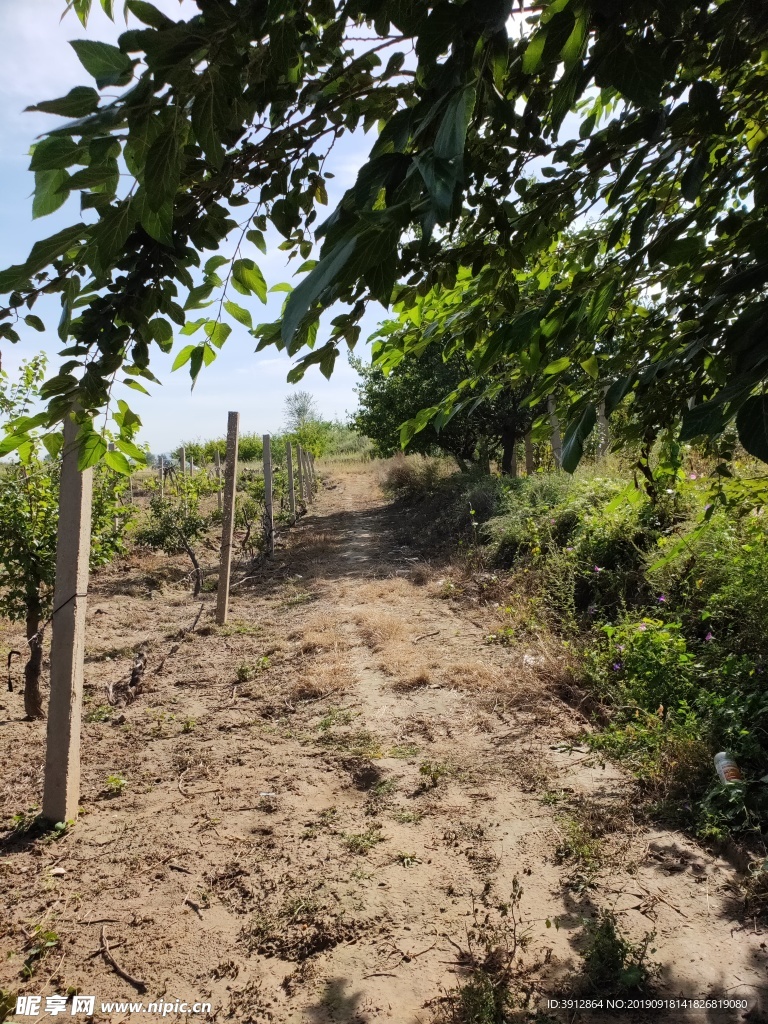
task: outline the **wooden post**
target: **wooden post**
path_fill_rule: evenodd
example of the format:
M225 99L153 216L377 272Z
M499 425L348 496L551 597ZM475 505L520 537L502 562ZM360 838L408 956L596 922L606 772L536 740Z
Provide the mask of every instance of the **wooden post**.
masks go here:
M534 471L534 464L532 440L530 431L524 436L525 452L526 475L531 476Z
M77 820L80 792L80 739L86 611L91 533L91 516L93 481L93 470L78 471L77 425L70 415L64 422L64 445L60 481L55 580L53 604L50 685L43 804L43 816L54 823Z
M291 442L286 442L286 458L288 482L288 488L289 508L292 525L296 520L296 501L294 483L294 475L293 466L292 447Z
M305 484L308 503L312 503L314 499L310 461L309 453L305 450L303 453L304 457L304 468Z
M550 395L547 400L547 404L550 421L551 431L551 443L555 461L556 469L560 470L562 466L562 442L559 419L557 415L554 396Z
M301 445L297 445L297 467L298 487L300 502L305 503L306 501L304 480L303 459L303 450Z
M161 501L164 497L164 460L163 456L159 456L159 490Z
M215 467L215 473L217 484L217 488L218 510L221 515L222 511L222 480L220 454L217 448L214 453Z
M227 624L229 603L229 590L231 567L231 554L234 530L239 430L239 412L229 412L225 468L225 482L223 502L221 559L217 598L216 620L219 625Z
M271 437L266 433L263 437L263 463L265 490L265 523L267 534L267 551L270 557L274 555L274 523L273 500L273 472L271 452Z

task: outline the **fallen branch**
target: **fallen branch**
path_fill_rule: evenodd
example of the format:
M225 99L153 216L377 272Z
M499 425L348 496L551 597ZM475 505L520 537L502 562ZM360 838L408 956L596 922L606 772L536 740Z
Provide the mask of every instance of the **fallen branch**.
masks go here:
M177 652L184 637L195 629L203 612L205 606L202 602L199 610L191 626L183 628L180 632L176 634L176 641L165 656L161 660L154 673L156 675L161 673L167 660Z
M146 991L147 985L142 981L134 977L122 968L112 955L109 946L106 935L106 928L102 924L100 936L100 952L105 962L109 964L118 975L134 987L142 994Z
M439 635L441 632L441 630L436 630L436 631L424 634L416 638L411 642L416 643L427 638L433 637Z

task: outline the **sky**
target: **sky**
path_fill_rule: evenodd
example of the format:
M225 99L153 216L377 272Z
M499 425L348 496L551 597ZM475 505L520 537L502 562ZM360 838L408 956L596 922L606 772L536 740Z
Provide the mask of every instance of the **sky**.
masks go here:
M30 148L39 134L62 122L57 116L23 112L26 106L66 94L73 86L93 84L67 41L89 37L113 43L126 26L120 13L112 25L96 3L86 30L71 12L61 20L65 0L0 0L0 37L6 43L0 69L0 269L25 261L32 243L80 220L77 193L52 215L32 221L33 176L28 170ZM330 382L313 366L298 385L289 385L285 379L293 361L285 354L273 350L254 354L255 341L237 324L216 361L203 370L192 392L187 368L171 373L173 354L168 358L153 348L151 368L163 386L150 385L151 398L127 391L122 395L144 421L140 437L155 452L169 451L182 441L225 435L228 410L241 412L241 431L263 433L279 430L283 423L285 397L297 388L312 393L322 417L344 420L357 404L354 388L358 378L342 353ZM2 344L2 369L13 375L21 360L44 349L55 367L61 345L56 330L60 312L58 296L40 299L33 310L47 324L45 335L21 325L19 345ZM341 139L327 167L337 176L328 184L329 213L354 180L374 139L359 132ZM268 253L249 252L262 269L269 287L292 279L293 270L277 247L283 238L272 228L267 234ZM285 294L274 293L265 308L256 298L235 297L251 309L254 323L276 320ZM155 5L172 17L189 16L198 10L189 0L154 0ZM377 303L366 312L361 338L368 337L387 313ZM180 336L175 341L174 354L190 340ZM328 338L321 324L318 345ZM356 354L367 355L361 341Z

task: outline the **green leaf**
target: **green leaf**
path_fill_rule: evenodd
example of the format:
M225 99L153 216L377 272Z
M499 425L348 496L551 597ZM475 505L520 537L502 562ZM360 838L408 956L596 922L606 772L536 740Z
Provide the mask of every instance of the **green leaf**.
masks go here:
M107 451L107 444L103 437L95 431L88 425L84 425L78 435L79 452L78 457L78 469L82 471L95 465L100 461Z
M141 464L146 464L146 454L132 442L123 439L119 438L115 440L115 447L131 459Z
M569 367L571 363L570 358L564 356L547 365L541 372L545 375L553 375L561 372Z
M204 327L204 332L216 348L220 349L223 345L231 333L232 329L230 325L217 321L208 321ZM207 365L210 360L206 360Z
M660 45L651 41L640 38L634 38L630 45L616 46L604 57L594 78L599 86L611 86L632 102L642 107L659 107L662 87L667 79L667 73L662 62Z
M144 24L149 26L158 30L162 30L166 28L173 27L175 23L152 4L142 0L125 0L125 8L135 15L136 18Z
M61 432L45 433L41 439L44 446L51 458L57 458L63 446L63 435Z
M178 191L181 171L181 149L179 136L173 129L161 133L152 144L147 154L144 170L144 184L150 209L157 212L168 200L172 200Z
M587 374L594 379L597 379L599 374L599 366L597 356L594 354L586 360L582 361L580 364Z
M687 442L697 437L704 436L711 437L721 433L725 429L728 419L721 401L715 400L695 406L684 413L679 438L681 443Z
M573 473L577 467L583 455L584 443L596 424L596 410L594 405L588 404L585 408L580 418L570 426L563 440L562 453L562 467L566 472Z
M246 238L251 242L265 254L267 253L267 248L264 236L262 232L257 230L251 230L246 233Z
M30 327L39 332L45 332L45 327L43 321L37 316L29 313L24 319L25 324Z
M84 224L78 223L34 244L27 262L26 268L30 274L37 273L50 265L57 258L76 246L85 236L87 229Z
M192 129L195 137L212 165L218 170L222 167L225 156L225 151L217 125L217 106L219 101L215 95L213 81L209 79L207 88L198 94L192 107L191 116Z
M133 63L129 57L116 47L106 43L89 40L79 40L70 42L84 68L95 79L98 88L102 89L108 86L122 86L128 84L133 76Z
M266 282L259 267L250 259L240 259L233 262L232 277L244 287L247 293L254 293L265 304L267 299L267 289Z
M224 301L224 307L229 314L236 320L251 330L253 326L252 316L250 312L242 307L231 301Z
M522 69L525 74L533 74L537 69L542 61L547 35L547 28L545 27L538 29L529 42L523 56Z
M71 118L81 118L93 113L98 109L100 98L98 92L91 87L79 86L74 88L65 96L53 100L41 102L33 106L28 107L26 111L34 111L48 113Z
M191 359L192 353L196 350L198 346L192 345L188 345L181 350L176 357L172 365L172 371L175 371L184 365Z
M132 469L125 455L115 450L113 451L108 448L103 454L103 460L107 467L120 474L126 476L131 475Z
M137 381L129 378L122 381L125 386L148 396L151 393Z
M768 395L757 395L749 398L739 410L736 417L736 424L740 442L749 454L763 462L768 463Z
M68 178L67 172L62 169L57 170L41 171L35 172L35 190L32 209L33 219L48 215L56 210L66 202L69 193L66 189L62 189Z
M290 344L303 317L329 285L333 284L346 266L356 248L357 236L340 241L326 256L320 260L317 266L291 293L286 303L281 325L281 335L286 346Z
M35 145L30 164L30 171L47 171L64 169L77 162L84 152L83 148L67 137L50 136Z

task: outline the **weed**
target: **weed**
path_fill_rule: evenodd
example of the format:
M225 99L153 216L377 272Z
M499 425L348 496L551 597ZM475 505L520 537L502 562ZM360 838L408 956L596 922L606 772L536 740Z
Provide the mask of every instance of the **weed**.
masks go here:
M586 926L587 943L582 954L584 959L584 980L587 991L602 996L619 996L647 991L649 981L656 968L647 958L656 951L650 947L656 933L647 933L639 943L634 944L622 936L618 928L615 916L612 912L604 910Z
M419 749L417 745L410 743L406 744L395 745L388 750L388 756L393 758L402 759L408 759L416 757L419 753Z
M375 759L382 757L382 750L379 738L365 728L348 733L336 733L329 731L322 734L315 742L326 748L348 753L354 756Z
M105 705L101 704L89 709L84 716L84 720L89 723L96 722L101 723L110 720L114 713L114 708L110 705Z
M359 855L365 855L378 844L385 841L386 837L381 834L381 825L377 824L372 824L365 832L357 834L345 834L344 839L345 845L350 852Z
M193 732L197 724L196 720L190 717L185 720L182 726L182 733L189 733Z
M345 726L350 724L357 715L349 709L338 707L331 707L326 715L321 719L316 728L321 732L326 732L330 729L336 726Z
M0 988L0 1024L4 1021L15 1011L17 995L11 991Z
M41 925L36 925L28 942L25 951L27 955L21 973L24 978L31 978L40 962L45 959L52 950L60 945L60 938L56 932L46 929Z
M453 774L452 769L446 764L429 760L423 760L419 767L419 773L425 780L424 786L428 783L430 788L436 788L442 778L446 777Z
M127 780L118 774L110 774L106 780L104 790L109 796L119 796L123 792L127 785Z
M416 865L423 863L416 855L415 853L409 853L401 851L396 854L395 861L403 866L407 868Z
M406 810L400 809L392 813L393 820L401 824L416 824L421 821L423 814L417 811Z
M576 818L568 817L560 817L561 838L554 855L559 863L567 859L580 867L592 870L599 865L601 853L599 836L596 836L590 825Z

